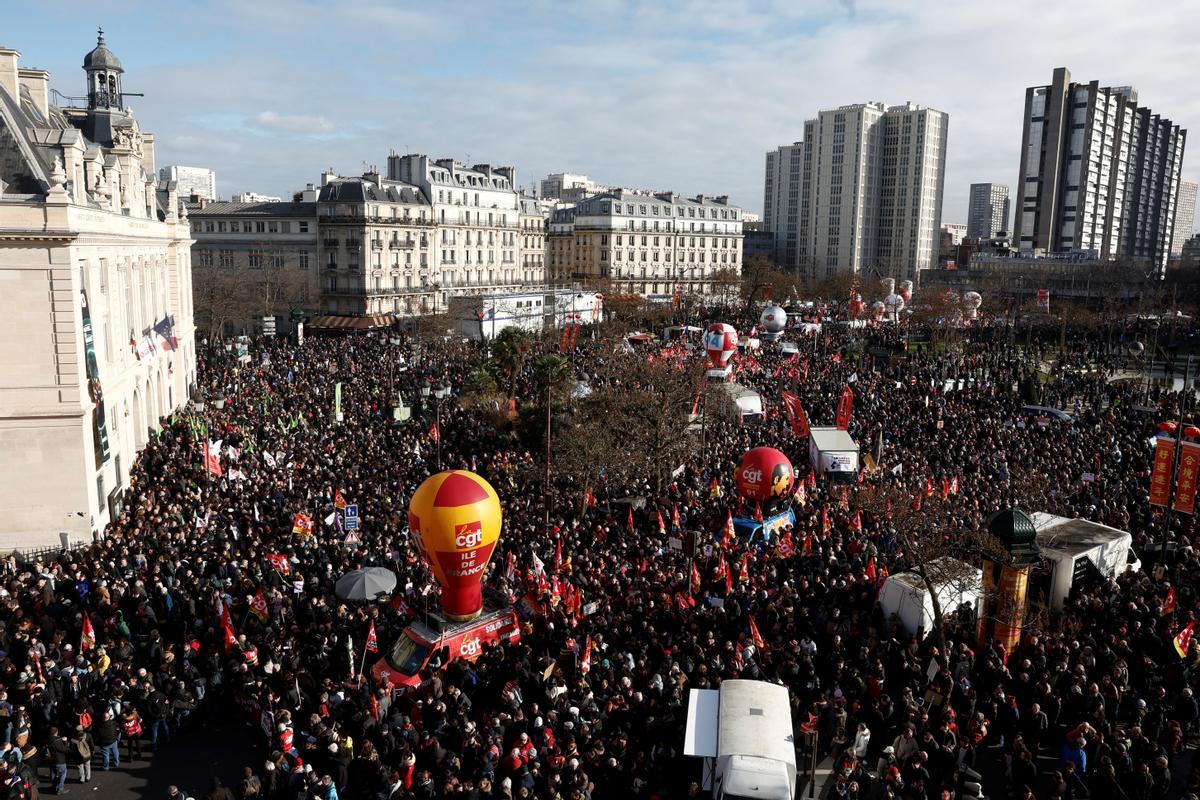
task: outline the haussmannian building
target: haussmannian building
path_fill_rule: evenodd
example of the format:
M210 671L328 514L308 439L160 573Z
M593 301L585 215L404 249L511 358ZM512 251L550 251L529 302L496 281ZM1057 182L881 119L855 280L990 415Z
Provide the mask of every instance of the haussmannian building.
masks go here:
M189 224L174 182L156 182L153 135L143 132L122 99L123 65L101 37L82 62L87 88L78 108L52 104L47 71L19 67L19 52L0 47L0 286L0 484L0 544L5 548L90 540L121 514L131 466L164 417L185 404L196 379Z
M686 198L675 193L646 193L618 190L585 199L574 207L556 210L551 217L547 245L547 268L549 280L560 283L579 282L589 286L611 285L616 293L645 295L704 294L712 292L714 274L723 269L739 275L742 267L743 210L730 204L727 196Z
M1056 68L1049 85L1027 88L1022 121L1022 142L1018 181L1018 208L1014 222L1014 240L1021 252L1093 254L1102 261L1141 262L1162 273L1170 253L1187 131L1138 102L1138 93L1131 87L1102 87L1098 82L1074 83L1067 68Z
M764 188L764 222L775 237L778 264L813 283L842 272L917 281L920 271L936 266L941 221L948 125L948 114L911 103L893 106L870 102L821 111L805 124L803 140L767 153Z

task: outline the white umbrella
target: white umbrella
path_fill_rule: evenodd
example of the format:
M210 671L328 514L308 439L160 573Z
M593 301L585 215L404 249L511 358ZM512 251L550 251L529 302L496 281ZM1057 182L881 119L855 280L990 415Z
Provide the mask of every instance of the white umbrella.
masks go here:
M369 567L351 571L340 578L335 585L336 595L343 600L363 602L372 601L381 595L390 594L395 588L397 584L397 577L392 571L382 567Z

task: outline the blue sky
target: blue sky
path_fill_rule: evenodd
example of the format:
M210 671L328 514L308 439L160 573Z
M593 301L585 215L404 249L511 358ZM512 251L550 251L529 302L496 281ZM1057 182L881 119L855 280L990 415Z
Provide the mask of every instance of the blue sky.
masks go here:
M129 99L144 129L157 134L157 162L213 167L223 196L246 190L286 196L330 167L344 175L384 163L390 149L514 166L525 186L552 171L580 171L601 183L728 195L751 211L761 211L764 152L801 137L803 122L821 108L872 100L921 103L951 114L943 220L965 222L967 189L973 181L1015 182L1024 87L1048 82L1054 66L1068 66L1076 79L1138 87L1141 101L1187 127L1199 130L1200 12L1193 0L1166 3L927 0L881 1L626 0L418 3L247 0L67 2L6 4L1 41L23 52L22 64L51 70L51 86L68 95L84 93L82 57L94 44L97 24L126 68L124 90L147 95ZM1200 178L1200 142L1193 141L1184 171L1188 179Z

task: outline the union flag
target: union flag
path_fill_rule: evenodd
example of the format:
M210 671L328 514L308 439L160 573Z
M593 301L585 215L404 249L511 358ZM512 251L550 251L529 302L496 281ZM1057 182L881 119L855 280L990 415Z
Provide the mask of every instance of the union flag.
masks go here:
M345 510L347 503L341 490L335 490L334 499L334 505L337 510Z
M85 652L96 647L96 637L89 615L85 612L83 617L81 635L80 651Z
M1195 621L1191 621L1179 634L1174 637L1173 643L1176 651L1181 658L1186 657L1194 633Z
M750 634L752 642L759 651L765 651L766 646L754 619L751 615L749 621Z
M376 631L373 619L371 620L369 629L366 640L365 647L365 651L374 653L378 652L378 645Z
M1173 587L1169 587L1168 591L1160 612L1160 616L1165 616L1175 611L1177 603L1175 591Z

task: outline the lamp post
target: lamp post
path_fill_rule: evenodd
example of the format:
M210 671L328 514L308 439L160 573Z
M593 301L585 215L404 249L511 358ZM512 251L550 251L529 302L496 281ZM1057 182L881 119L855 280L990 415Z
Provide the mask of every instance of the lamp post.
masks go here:
M437 449L437 467L440 472L442 468L442 439L441 416L441 410L444 400L450 396L451 390L449 384L443 384L432 391L436 401L436 421L437 435L436 439Z

